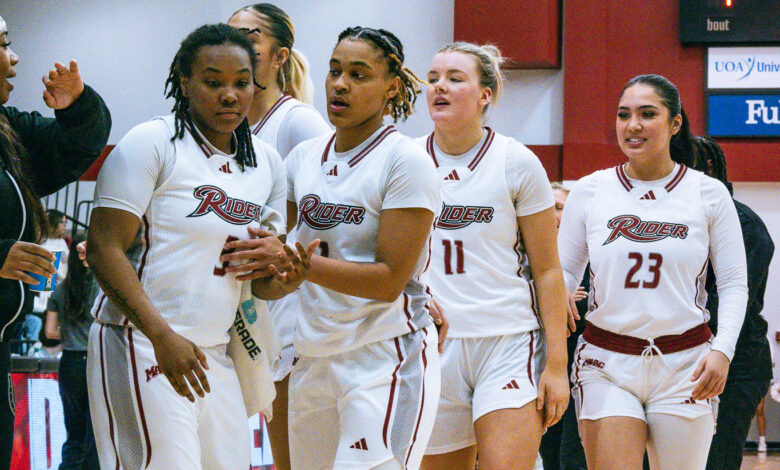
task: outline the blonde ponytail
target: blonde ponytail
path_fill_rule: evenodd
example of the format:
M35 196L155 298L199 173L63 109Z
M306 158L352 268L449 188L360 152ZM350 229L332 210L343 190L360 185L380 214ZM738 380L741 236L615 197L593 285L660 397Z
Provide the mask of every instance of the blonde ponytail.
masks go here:
M294 98L308 104L312 104L313 98L313 84L308 74L309 65L304 55L299 51L292 49L287 60L282 67L278 79L279 85L283 92L289 93Z

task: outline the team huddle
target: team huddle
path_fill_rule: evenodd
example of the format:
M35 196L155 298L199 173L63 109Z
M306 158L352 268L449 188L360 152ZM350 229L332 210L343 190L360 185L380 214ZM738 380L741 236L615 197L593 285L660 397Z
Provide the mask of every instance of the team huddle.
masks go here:
M86 256L103 290L92 309L97 320L90 331L88 376L91 413L102 469L246 469L251 465L246 395L228 348L238 309L249 299L274 324L264 344L280 343L269 363L275 394L268 424L276 469L475 469L533 468L544 429L559 421L573 396L585 453L592 468L640 468L646 447L653 469L703 469L715 423L712 400L722 391L744 315L747 298L745 255L738 217L725 185L688 167L677 142L691 138L677 89L662 76L641 74L623 88L616 115L616 134L628 162L584 177L572 189L558 228L552 189L539 159L524 145L485 126L486 115L502 93L501 54L495 47L453 42L438 50L423 81L404 66L404 46L389 30L349 27L336 38L325 83L328 122L310 105L312 92L304 58L293 48L294 30L286 13L269 3L241 8L223 24L200 26L181 43L165 85L174 113L137 125L121 139L99 172ZM587 326L577 345L571 376L567 373L566 325L575 313L569 303L587 268L591 274ZM407 137L387 122L408 118L423 87L434 132ZM709 331L704 282L709 262L715 272L720 300L718 334Z

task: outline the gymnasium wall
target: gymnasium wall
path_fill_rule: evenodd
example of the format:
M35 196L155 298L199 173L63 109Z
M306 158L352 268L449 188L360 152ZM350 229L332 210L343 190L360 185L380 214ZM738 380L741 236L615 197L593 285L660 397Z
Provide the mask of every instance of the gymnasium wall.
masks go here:
M637 73L662 72L678 83L695 132L704 132L704 51L698 46L682 48L677 37L677 2L650 0L642 2L566 0L564 11L563 69L559 70L508 70L505 95L488 122L496 130L531 145L563 145L562 176L570 180L622 160L614 136L614 111L622 84ZM21 56L9 105L53 115L42 103L40 78L56 60L78 59L84 80L99 91L111 109L114 123L109 144L115 144L133 125L169 111L171 104L163 99L163 86L172 57L186 34L203 23L223 21L244 4L244 0L132 0L81 0L72 3L59 0L2 0L0 13L7 21L14 50ZM315 106L324 113L323 87L329 55L339 32L350 24L383 27L395 32L405 45L407 65L423 77L436 50L454 37L454 0L283 0L274 2L289 13L296 26L296 47L308 57L315 86ZM737 180L735 196L755 209L766 223L775 241L780 245L780 166L777 162L780 143L759 144L748 140L727 142L724 147L732 165L731 178ZM776 350L775 332L780 327L780 253L771 267L764 314L770 323L770 342ZM413 137L430 132L432 127L421 96L416 114L398 128ZM517 40L533 40L532 30ZM780 440L780 430L775 430L769 440ZM775 367L776 376L780 379L780 367ZM92 194L88 187L81 193Z

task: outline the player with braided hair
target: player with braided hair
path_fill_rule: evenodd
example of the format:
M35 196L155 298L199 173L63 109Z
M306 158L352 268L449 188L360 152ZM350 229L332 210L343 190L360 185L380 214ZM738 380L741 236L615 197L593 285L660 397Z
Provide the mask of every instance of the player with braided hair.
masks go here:
M251 461L244 402L232 359L226 355L226 346L238 309L243 283L234 273L226 273L219 259L227 240L248 238L247 230L258 229L261 218L271 209L283 214L286 190L283 161L272 148L250 134L246 118L253 93L254 50L248 38L231 27L221 24L201 26L184 39L174 61L165 87L176 102L173 115L155 118L132 129L109 155L99 174L89 233L87 259L104 292L93 308L96 321L90 332L88 359L90 406L101 468L194 469L246 469ZM276 299L299 286L309 260L305 250L296 255L284 246L292 264L269 268L275 277L252 280L252 294L263 299ZM280 252L282 243L273 238Z
M440 374L436 347L438 339L427 305L429 298L426 276L433 217L440 207L439 186L432 161L416 143L384 123L384 115L403 120L411 113L418 88L415 76L403 66L403 48L397 37L386 30L355 27L342 32L330 58L326 85L328 117L336 132L300 144L288 155L288 230L296 224L298 240L322 239L322 255L312 257L308 280L294 298L299 303L294 345L301 358L291 372L289 410L291 463L294 469L356 468L389 470L418 467L432 428L438 401Z

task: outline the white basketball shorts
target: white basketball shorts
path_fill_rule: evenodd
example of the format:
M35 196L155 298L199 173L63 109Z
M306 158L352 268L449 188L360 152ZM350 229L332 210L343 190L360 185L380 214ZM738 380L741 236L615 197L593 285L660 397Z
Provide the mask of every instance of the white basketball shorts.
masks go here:
M646 413L664 413L689 418L695 418L713 412L710 400L696 401L690 397L697 383L690 380L699 363L710 350L711 343L707 342L682 351L660 355L632 355L610 351L594 345L580 337L575 354L571 377L573 386L572 391L578 419L594 420L612 416L627 416L646 421Z
M289 425L292 468L309 470L330 469L370 469L394 459L404 468L418 469L428 441L435 417L440 389L440 372L436 329L429 327L406 335L366 345L349 352L322 357L301 356L290 377Z
M224 470L247 469L250 464L250 446L248 422L238 379L224 345L200 349L206 356L209 369L205 371L212 391L202 399L195 394L196 401L192 403L176 393L158 366L151 342L136 328L94 323L90 329L87 372L90 408L99 460L102 469L147 470Z
M528 332L481 338L447 338L442 356L442 391L434 427L426 454L439 454L451 452L477 444L473 424L479 418L493 411L501 409L519 408L536 399L538 394L537 385L546 361L544 340L540 330Z

